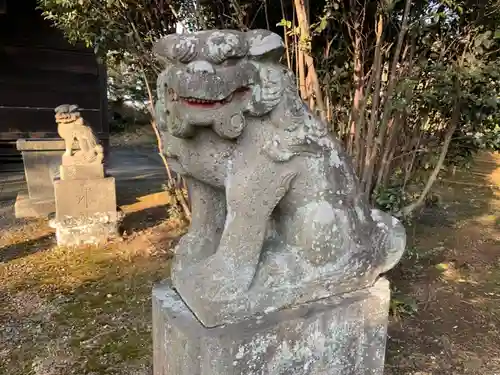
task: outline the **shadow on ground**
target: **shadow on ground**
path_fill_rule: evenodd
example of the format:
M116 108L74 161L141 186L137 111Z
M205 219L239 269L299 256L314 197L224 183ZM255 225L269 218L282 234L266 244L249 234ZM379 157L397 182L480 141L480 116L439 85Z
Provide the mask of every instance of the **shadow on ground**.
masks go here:
M0 247L0 262L8 262L12 260L30 255L38 252L42 252L47 250L54 246L55 241L53 235L49 234L40 238L25 241L20 243L16 243L8 246Z
M154 255L147 252L148 246L143 242L141 251L133 251L127 243L99 249L54 250L50 253L38 254L28 262L12 262L8 271L11 281L0 289L0 373L14 375L68 375L72 374L147 375L151 374L151 289L153 284L169 276L169 254ZM15 269L24 270L30 267L33 271L20 277L14 275Z
M117 194L117 200L119 205L129 205L136 202L136 197L143 196L160 192L164 190L163 186L166 182L167 176L165 168L161 159L154 150L138 147L117 147L110 150L109 166L106 173L116 178Z
M121 227L121 231L129 233L135 231L140 231L145 229L150 228L169 218L169 214L168 214L170 206L168 203L167 205L148 208L133 212L128 213L124 218Z

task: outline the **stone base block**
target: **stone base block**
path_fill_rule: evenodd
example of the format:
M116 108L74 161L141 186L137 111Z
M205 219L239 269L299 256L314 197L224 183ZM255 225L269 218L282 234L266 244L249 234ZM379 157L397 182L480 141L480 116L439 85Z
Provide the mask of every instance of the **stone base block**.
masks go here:
M116 199L115 180L112 176L107 178L76 180L58 180L54 181L54 187L56 203L56 216L58 221L63 221L67 219L79 218L86 216L92 217L95 213L103 213L107 214L116 211Z
M54 182L54 186L56 202L56 217L51 222L51 226L56 229L56 237L58 245L67 246L77 246L86 244L97 245L104 244L110 239L118 235L118 229L122 214L117 213L115 185L115 181L113 177L97 179L71 180L58 180Z
M94 164L82 165L60 165L60 176L61 180L74 180L93 179L97 179L104 178L104 169L102 164L98 163L92 163Z
M40 139L33 138L29 139L17 139L17 150L21 152L25 171L25 176L30 200L35 201L54 201L54 194L53 181L59 173L59 167L61 164L61 158L65 148L63 139Z
M370 288L321 300L255 317L236 323L211 328L207 328L200 323L169 283L153 288L153 319L154 375L350 375L383 375L390 292L388 280L381 278Z
M71 247L85 245L94 245L96 246L103 245L110 240L119 236L118 230L120 218L116 211L107 213L99 213L89 216L84 216L77 218L70 218L59 221L56 219L50 221L50 226L56 229L56 237L58 245Z
M42 201L34 199L31 199L27 193L18 193L15 204L15 214L16 218L47 218L50 214L55 212L55 200Z

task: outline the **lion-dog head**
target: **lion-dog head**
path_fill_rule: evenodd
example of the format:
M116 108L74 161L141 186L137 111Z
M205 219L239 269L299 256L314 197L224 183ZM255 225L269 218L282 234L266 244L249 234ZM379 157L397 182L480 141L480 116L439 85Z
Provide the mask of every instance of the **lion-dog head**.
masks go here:
M196 126L210 126L221 138L234 139L241 134L245 126L245 117L250 116L263 116L274 108L283 98L282 72L274 74L266 69L270 62L277 62L283 53L283 43L281 37L267 30L253 30L246 32L230 30L204 31L184 35L172 34L161 39L155 44L154 52L166 65L166 69L159 75L157 83L158 96L157 109L157 121L160 128L164 126L171 135L181 138L187 138L194 134Z

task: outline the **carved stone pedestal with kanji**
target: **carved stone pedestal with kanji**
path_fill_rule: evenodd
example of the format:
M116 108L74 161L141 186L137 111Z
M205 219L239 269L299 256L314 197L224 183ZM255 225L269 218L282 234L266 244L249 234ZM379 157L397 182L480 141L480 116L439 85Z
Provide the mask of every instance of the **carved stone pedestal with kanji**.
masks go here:
M118 227L120 216L116 208L115 180L112 176L107 178L79 180L80 179L54 181L54 185L56 201L56 217L51 222L51 226L56 229L56 236L58 245L67 246L76 246L88 244L97 245L105 243L112 238L118 236Z

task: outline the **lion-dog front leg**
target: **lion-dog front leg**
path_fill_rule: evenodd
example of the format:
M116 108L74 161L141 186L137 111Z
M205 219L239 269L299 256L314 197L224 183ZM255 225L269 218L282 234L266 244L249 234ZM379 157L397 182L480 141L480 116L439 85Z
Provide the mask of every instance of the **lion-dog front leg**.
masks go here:
M185 177L188 186L192 210L192 217L189 231L181 239L175 250L175 255L172 268L172 278L175 282L178 273L190 266L200 262L214 254L219 243L224 226L226 205L223 192L192 178Z
M269 168L269 160L262 154L248 162L244 161L234 163L233 172L229 172L226 187L227 216L220 243L215 254L188 271L190 289L197 290L206 298L210 300L231 300L237 295L248 291L255 275L263 246L271 213L288 190L291 182L295 176L295 172L289 170L286 163Z
M65 150L64 155L70 157L68 156L72 156L72 155L73 137L67 137L63 139L64 141L65 146Z

